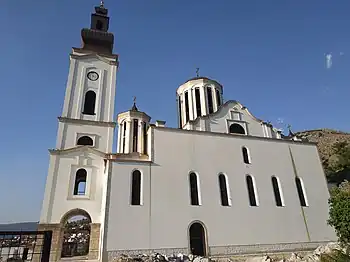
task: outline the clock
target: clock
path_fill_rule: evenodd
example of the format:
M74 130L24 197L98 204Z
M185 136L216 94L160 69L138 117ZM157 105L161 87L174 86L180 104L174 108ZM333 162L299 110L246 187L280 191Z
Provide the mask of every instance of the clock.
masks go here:
M87 75L88 79L92 81L96 81L99 77L99 76L96 72L92 71L93 72L89 72Z

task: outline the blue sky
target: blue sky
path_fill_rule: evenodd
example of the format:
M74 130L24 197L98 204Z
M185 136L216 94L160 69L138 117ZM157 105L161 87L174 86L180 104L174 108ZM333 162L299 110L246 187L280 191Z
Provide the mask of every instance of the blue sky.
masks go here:
M350 59L350 1L295 1L171 0L106 0L106 5L109 9L111 18L110 30L115 34L115 53L120 54L120 68L117 79L116 113L129 109L132 104L132 96L136 96L139 109L145 111L155 120L166 120L168 126L177 126L175 91L179 85L195 75L195 68L200 66L200 74L215 79L224 85L224 100L235 99L246 105L255 116L274 123L281 119L280 128L290 123L295 131L325 127L350 131L349 107ZM0 222L37 221L39 216L48 166L48 149L55 146L57 127L57 118L61 113L68 71L69 54L72 47L80 47L80 29L90 25L90 15L99 0L39 0L35 1L21 0L3 0L1 4L0 15L1 33L0 86L2 94L0 103L1 121L0 136L2 140L0 148L0 197L1 201ZM332 54L332 68L326 68L326 53Z

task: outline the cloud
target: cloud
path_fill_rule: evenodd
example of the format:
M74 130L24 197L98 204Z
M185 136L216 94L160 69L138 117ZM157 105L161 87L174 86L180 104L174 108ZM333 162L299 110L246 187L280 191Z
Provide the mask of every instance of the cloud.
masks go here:
M326 55L325 53L326 64L326 68L329 69L332 67L332 55L331 53L327 53Z

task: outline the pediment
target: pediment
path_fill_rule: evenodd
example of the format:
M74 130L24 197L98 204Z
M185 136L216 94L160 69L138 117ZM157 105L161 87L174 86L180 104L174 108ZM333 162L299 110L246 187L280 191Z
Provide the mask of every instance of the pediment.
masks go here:
M65 149L49 149L50 154L53 155L68 155L66 156L80 154L82 155L91 154L98 156L102 158L106 158L106 154L90 146L76 146L76 147Z

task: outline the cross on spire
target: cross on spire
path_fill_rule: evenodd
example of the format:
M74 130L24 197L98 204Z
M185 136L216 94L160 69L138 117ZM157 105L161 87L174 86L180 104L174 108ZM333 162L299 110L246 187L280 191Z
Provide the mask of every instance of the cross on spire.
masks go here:
M199 77L199 68L196 68L196 76Z
M138 111L136 104L136 96L133 96L133 105L131 110L136 111Z

